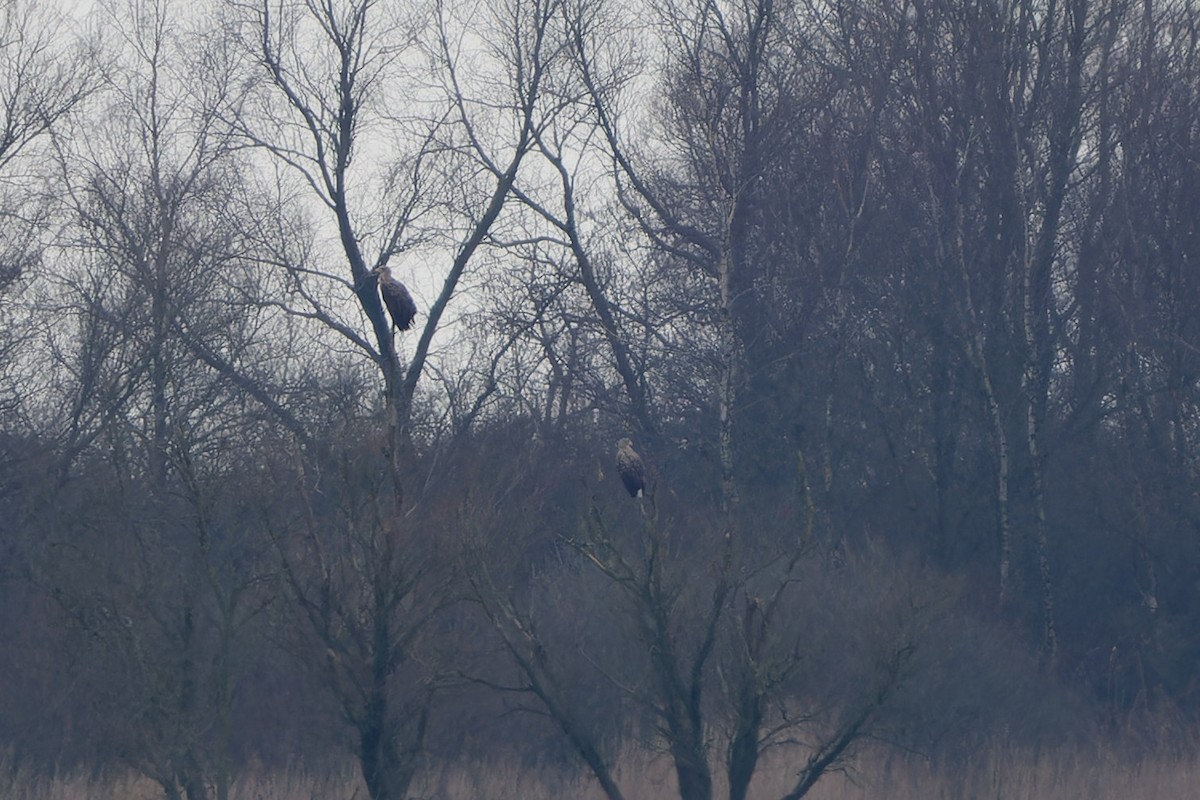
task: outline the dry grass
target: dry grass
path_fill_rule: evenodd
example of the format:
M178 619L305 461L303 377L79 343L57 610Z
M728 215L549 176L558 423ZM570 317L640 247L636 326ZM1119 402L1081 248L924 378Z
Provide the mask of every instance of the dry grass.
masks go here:
M140 776L126 775L120 777L83 775L71 775L50 777L34 776L22 770L15 771L5 770L0 776L0 796L6 800L109 800L160 800L163 794L156 783Z
M877 798L897 800L1133 800L1193 797L1200 774L1200 761L1167 759L1131 763L1106 750L1083 751L1072 750L1041 754L985 753L969 764L953 771L920 761L892 762L880 761L847 774L829 776L808 796L814 800L871 800ZM784 784L773 782L786 771L780 769L760 783L755 798L779 797Z
M813 800L1134 800L1192 797L1200 784L1200 759L1144 759L1132 764L1110 749L1060 751L1036 756L1003 751L983 754L973 762L953 771L920 761L867 757L846 773L828 775L809 796ZM528 770L505 764L452 765L427 773L413 790L413 796L425 800L599 800L603 797L589 778ZM0 774L0 799L9 800L156 800L162 796L156 785L144 778L67 776L47 779L8 770ZM232 800L366 800L365 789L350 767L331 773L313 776L297 768L272 772L249 771L231 787ZM631 800L656 800L674 797L674 780L666 760L627 758L618 773L621 786ZM761 768L750 794L754 800L775 800L790 788L792 771L780 756ZM724 787L717 786L716 797L723 797Z

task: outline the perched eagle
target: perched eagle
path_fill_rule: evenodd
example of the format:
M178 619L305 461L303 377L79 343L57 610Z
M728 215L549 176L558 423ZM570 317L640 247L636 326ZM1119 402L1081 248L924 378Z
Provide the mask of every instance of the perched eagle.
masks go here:
M618 472L625 487L633 498L643 497L645 485L645 466L640 456L632 447L632 441L628 438L623 438L618 441L616 458Z
M383 301L391 317L394 327L402 331L410 329L417 312L417 308L407 288L392 276L390 268L386 266L380 266L373 271L378 277L378 283L382 296Z

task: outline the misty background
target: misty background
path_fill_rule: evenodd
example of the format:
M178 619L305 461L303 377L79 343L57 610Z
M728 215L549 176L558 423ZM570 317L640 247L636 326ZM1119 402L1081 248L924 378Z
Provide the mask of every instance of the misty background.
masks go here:
M952 765L997 742L1040 750L1105 740L1129 755L1190 751L1200 696L1200 270L1200 8L1189 0L828 0L440 0L100 0L90 9L0 0L0 763L11 775L134 770L172 798L223 799L246 770L334 770L351 760L372 799L401 798L436 765L490 760L586 774L609 799L627 796L618 765L633 752L663 759L683 800L745 797L766 753L788 764L792 799L868 748ZM393 332L373 271L384 265L413 293L419 311L412 331ZM627 495L616 470L616 441L628 436L647 467L645 497Z

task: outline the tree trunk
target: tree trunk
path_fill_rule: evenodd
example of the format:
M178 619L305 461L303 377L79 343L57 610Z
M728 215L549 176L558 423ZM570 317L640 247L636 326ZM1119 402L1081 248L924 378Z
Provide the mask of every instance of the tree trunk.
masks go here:
M729 748L728 772L729 794L730 800L745 800L760 754L760 744L759 739L763 708L762 699L754 689L752 676L747 676L740 690L737 727Z

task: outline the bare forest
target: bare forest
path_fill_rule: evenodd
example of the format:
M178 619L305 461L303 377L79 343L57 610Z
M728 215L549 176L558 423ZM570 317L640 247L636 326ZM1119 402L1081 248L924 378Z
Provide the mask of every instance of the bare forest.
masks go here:
M1200 5L1190 0L531 0L0 0L0 796L44 798L52 781L88 780L87 796L214 800L267 796L247 782L276 775L277 797L768 798L898 797L1039 796L968 781L1051 782L1050 772L1200 762ZM903 794L878 782L900 770L942 787ZM487 788L454 790L447 775L489 773Z

